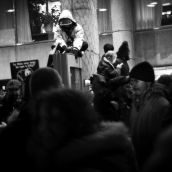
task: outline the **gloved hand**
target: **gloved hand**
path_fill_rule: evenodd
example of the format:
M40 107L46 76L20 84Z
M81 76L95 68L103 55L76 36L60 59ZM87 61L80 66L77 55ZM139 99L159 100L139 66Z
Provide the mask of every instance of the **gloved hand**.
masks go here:
M57 46L53 45L52 44L51 49L53 49Z
M121 63L116 66L116 67L120 69L122 68L123 64L124 63Z
M67 48L64 44L60 49L60 53L64 53L66 50Z
M57 50L61 53L64 53L66 51L67 47L64 45L62 46L58 45L56 49Z
M78 56L78 52L79 52L78 48L74 47L73 48L72 52L75 56L76 59Z

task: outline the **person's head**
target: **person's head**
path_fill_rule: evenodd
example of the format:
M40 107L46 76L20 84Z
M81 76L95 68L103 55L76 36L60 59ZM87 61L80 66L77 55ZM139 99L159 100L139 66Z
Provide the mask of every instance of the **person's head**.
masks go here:
M129 60L129 55L130 51L129 48L128 43L129 42L125 41L123 42L122 42L121 46L119 48L117 53L115 54L117 54L117 58L124 60L127 60L125 61Z
M106 59L112 63L114 63L116 59L114 51L108 51L105 55Z
M6 92L7 92L6 94L8 99L10 99L12 101L17 101L20 97L21 99L21 94L22 94L21 92L22 86L21 82L16 79L13 79L9 80L6 86Z
M161 75L158 79L157 82L164 85L167 90L169 97L170 102L172 103L172 73L171 75L163 74L165 75Z
M108 44L105 44L103 48L104 48L104 53L107 53L109 51L114 51L114 47L113 44L106 43Z
M37 96L40 92L44 91L48 91L54 89L62 88L63 86L62 78L61 77L57 70L54 69L49 67L43 67L45 68L40 68L35 71L32 73L29 81L30 93L32 97L33 97Z
M158 79L157 82L162 84L165 85L168 89L172 89L172 73L171 75L163 74L165 75L161 75Z
M155 79L155 77L154 70L152 66L149 62L145 61L143 62L142 62L134 66L130 72L130 81L133 88L133 92L134 91L136 95L140 95L154 83Z
M76 139L79 139L94 133L97 129L98 125L97 115L94 110L86 96L81 92L75 90L67 89L63 89L59 90L56 90L48 92L41 93L38 99L35 99L35 107L33 115L32 113L33 119L33 129L30 140L31 144L29 144L28 150L31 155L36 162L40 163L40 168L44 167L48 167L54 163L54 156L59 149L70 143ZM49 165L49 159L47 161L47 155L50 159L50 163Z
M64 30L70 30L76 23L76 22L73 17L71 12L68 10L63 10L61 14L60 13L59 21L58 22L60 27Z

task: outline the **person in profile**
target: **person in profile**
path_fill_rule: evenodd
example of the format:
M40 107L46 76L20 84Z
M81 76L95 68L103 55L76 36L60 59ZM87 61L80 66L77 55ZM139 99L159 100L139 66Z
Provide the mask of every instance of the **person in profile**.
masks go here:
M130 59L129 55L130 53L129 46L127 41L123 41L116 54L117 54L117 59L115 65L117 65L121 63L123 63L123 65L121 69L121 75L124 76L128 76L129 74L129 72L130 68L129 70L128 60Z

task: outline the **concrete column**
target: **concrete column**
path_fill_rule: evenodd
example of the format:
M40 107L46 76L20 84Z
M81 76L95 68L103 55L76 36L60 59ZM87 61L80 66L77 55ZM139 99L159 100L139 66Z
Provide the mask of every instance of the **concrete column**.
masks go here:
M134 52L133 31L133 25L132 6L132 0L111 0L111 10L112 24L113 38L113 42L115 50L116 51L117 51L122 42L126 40L127 42L128 40L130 51L130 58L134 58ZM135 64L134 59L133 59L129 61L130 67L130 68Z
M83 67L82 69L83 73L82 71L83 82L86 78L87 79L94 73L96 73L97 66L99 61L99 41L98 32L97 13L97 0L61 0L62 6L62 11L63 9L67 9L71 10L72 13L77 22L82 25L85 32L85 39L88 43L89 45L88 50L82 58L82 65Z

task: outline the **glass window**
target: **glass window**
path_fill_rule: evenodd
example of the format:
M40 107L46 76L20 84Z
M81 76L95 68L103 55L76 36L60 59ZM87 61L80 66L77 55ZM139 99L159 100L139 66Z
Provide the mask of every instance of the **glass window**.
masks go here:
M14 13L15 14L14 4L13 0L7 0L3 1L0 1L0 8L1 6L0 11L0 46L6 45L10 45L15 44L15 20L14 15L15 17Z
M98 10L97 8L98 24L99 34L101 35L105 35L109 33L107 32L112 32L112 26L111 17L111 13L110 9L111 11L110 5L111 5L109 0L108 1L106 0L98 0L98 5L97 3Z
M159 28L162 26L167 25L171 25L172 23L172 0L134 0L134 8L135 24L135 28L136 30L155 29Z
M172 3L168 2L169 3L163 3L162 6L162 18L161 23L162 27L164 25L171 25L172 23Z
M54 33L55 27L57 23L58 19L61 9L61 5L59 1L57 0L28 0L29 12L30 22L32 38L33 41L50 40L54 38Z

